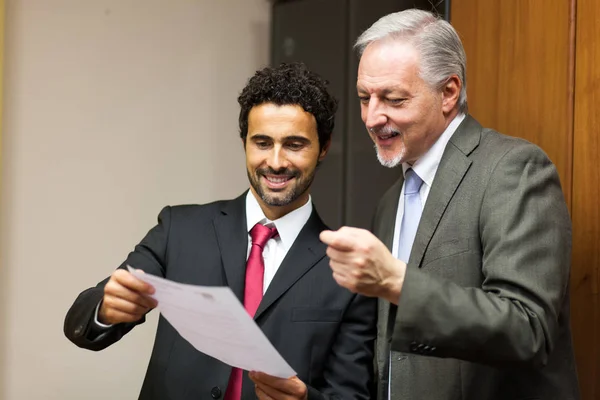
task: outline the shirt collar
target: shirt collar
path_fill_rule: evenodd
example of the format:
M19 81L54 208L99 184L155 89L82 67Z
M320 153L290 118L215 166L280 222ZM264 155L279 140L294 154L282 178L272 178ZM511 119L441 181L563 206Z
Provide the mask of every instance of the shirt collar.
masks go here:
M408 169L412 167L416 174L422 179L424 183L431 187L446 146L460 124L465 119L465 114L461 113L454 118L443 133L428 151L415 162L412 166L407 163L402 163L403 174L405 174Z
M246 196L246 207L247 227L248 233L256 223L261 223L270 227L275 226L278 232L282 243L286 250L290 249L302 229L310 217L313 209L311 195L305 204L278 219L274 221L267 219L253 193L249 190Z

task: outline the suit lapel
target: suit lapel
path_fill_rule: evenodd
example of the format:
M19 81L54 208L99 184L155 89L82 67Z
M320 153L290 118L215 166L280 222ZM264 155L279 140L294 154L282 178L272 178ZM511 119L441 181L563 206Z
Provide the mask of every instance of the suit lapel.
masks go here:
M431 189L426 202L413 245L408 265L420 266L425 252L446 208L470 166L472 161L467 156L478 146L482 127L472 118L467 115L448 143L437 170Z
M245 204L246 192L243 195L231 201L225 202L221 209L221 213L213 220L227 284L243 305L245 278L246 260L248 245L248 236L246 218Z
M278 299L304 275L326 255L326 245L319 240L318 234L327 228L322 221L314 209L311 216L299 234L297 238L285 257L268 287L256 313L254 318L257 319Z

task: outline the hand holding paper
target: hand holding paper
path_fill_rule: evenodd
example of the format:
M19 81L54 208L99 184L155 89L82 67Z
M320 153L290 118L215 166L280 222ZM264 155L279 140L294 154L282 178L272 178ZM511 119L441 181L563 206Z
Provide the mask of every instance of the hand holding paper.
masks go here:
M148 296L155 292L151 285L137 278L129 272L122 269L117 269L113 273L104 288L104 293L101 305L98 312L98 321L104 324L114 324L131 322L135 322L141 319L148 311L156 306L156 301Z
M250 371L260 371L277 377L286 378L294 376L295 372L281 356L242 306L229 287L208 287L177 283L149 274L145 274L128 267L129 271L137 278L152 285L156 291L150 296L159 302L157 307L163 316L178 332L187 341L200 351L232 366Z
M285 379L275 377L259 372L255 372L251 371L249 375L250 379L255 383L255 392L259 400L280 399L299 400L303 400L307 399L308 391L306 384L296 377Z

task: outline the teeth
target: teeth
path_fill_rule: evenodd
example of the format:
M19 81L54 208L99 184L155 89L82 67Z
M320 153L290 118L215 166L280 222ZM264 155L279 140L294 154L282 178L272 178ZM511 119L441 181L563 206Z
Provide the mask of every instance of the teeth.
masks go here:
M391 133L393 134L385 135L381 135L378 137L382 140L386 140L390 138L394 137L398 135L398 133Z
M282 183L288 180L287 178L277 178L267 177L267 178L270 182L277 183Z

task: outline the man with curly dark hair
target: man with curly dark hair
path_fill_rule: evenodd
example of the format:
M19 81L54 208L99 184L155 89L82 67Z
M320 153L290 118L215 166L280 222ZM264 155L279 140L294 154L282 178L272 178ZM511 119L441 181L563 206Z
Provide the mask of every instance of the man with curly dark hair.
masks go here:
M305 204L308 197L308 190L313 181L318 163L324 158L330 145L337 107L337 101L327 92L326 83L321 77L310 71L301 62L291 64L283 64L277 68L266 68L258 72L251 78L238 99L241 108L239 118L240 134L246 150L248 176L251 186L256 193L267 205L284 207L278 208L278 212L289 211L297 208L297 204ZM257 114L270 109L276 114L283 115L284 110L294 108L297 113L303 111L311 123L316 122L317 139L314 150L320 152L315 165L311 165L305 174L302 169L292 167L285 170L275 171L272 167L262 163L255 168L250 164L253 153L247 146L247 140L251 111ZM272 175L285 180L285 188L271 192L262 186L268 182L261 182L261 177ZM259 146L266 146L269 138L253 137L251 141L259 141ZM300 142L288 144L288 148L293 144L300 151L302 138L291 138Z
M241 108L239 117L240 135L245 142L248 132L248 117L252 107L268 102L278 105L299 105L307 112L313 115L316 121L319 145L320 150L329 145L335 122L335 113L337 109L337 100L329 94L326 88L327 82L318 75L308 70L303 63L293 63L291 64L283 64L277 68L266 68L257 72L250 80L238 98L238 102Z
M274 346L296 372L296 376L284 380L255 371L247 373L197 351L161 316L151 357L139 398L145 400L226 399L369 399L373 379L373 351L375 332L376 300L352 293L337 285L331 274L325 245L319 240L319 233L327 229L311 203L310 189L318 164L325 158L331 141L337 102L328 92L326 82L301 64L263 68L251 78L238 99L241 108L239 122L250 188L238 198L201 205L167 206L159 214L157 224L110 277L80 294L66 315L64 330L66 335L77 346L97 351L108 347L145 320L145 314L157 305L152 298L153 288L127 272L126 265L175 281L208 286L229 286Z

